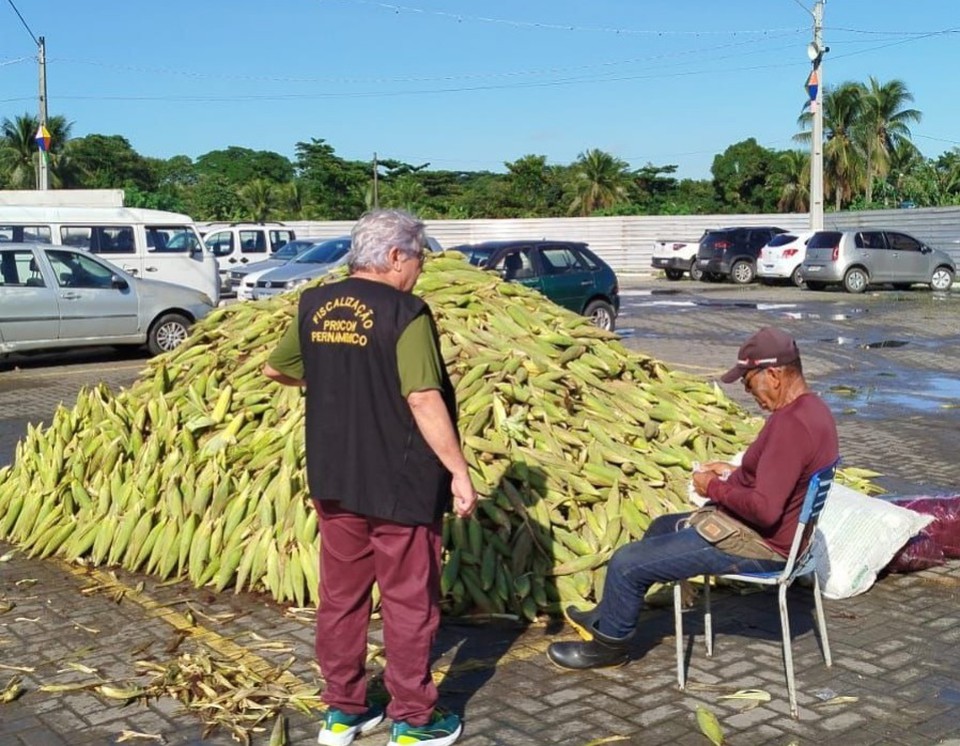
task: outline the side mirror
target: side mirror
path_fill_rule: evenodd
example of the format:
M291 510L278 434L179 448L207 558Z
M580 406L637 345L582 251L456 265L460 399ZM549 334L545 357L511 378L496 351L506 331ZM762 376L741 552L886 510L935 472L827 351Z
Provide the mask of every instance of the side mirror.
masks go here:
M120 290L125 290L129 288L129 283L123 278L114 274L111 278L111 287Z

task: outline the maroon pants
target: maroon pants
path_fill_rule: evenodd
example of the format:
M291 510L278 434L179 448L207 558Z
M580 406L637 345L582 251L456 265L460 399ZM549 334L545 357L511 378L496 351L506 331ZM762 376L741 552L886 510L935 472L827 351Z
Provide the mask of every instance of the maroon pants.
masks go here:
M326 686L322 698L327 705L354 714L366 710L366 670L367 636L372 604L371 591L374 581L379 584L386 656L385 683L391 699L386 711L389 718L421 725L428 721L439 697L430 672L431 649L439 623L440 525L407 526L363 516L342 509L336 501L313 501L320 514L320 600L316 622L316 655Z

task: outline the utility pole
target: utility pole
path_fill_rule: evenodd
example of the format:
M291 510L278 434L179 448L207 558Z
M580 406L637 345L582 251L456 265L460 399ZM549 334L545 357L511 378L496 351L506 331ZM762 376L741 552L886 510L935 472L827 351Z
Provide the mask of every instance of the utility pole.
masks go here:
M808 82L808 90L812 93L810 106L813 116L810 191L810 229L816 231L823 230L824 210L823 141L823 95L824 89L822 71L822 58L829 48L824 46L822 37L823 17L825 0L816 0L812 14L814 19L813 40L808 46L807 52L813 66Z
M374 209L378 209L379 205L378 198L378 168L377 153L374 151L373 158L373 205Z
M38 43L39 79L39 123L40 127L38 134L46 131L47 117L46 61L45 56L45 38L40 35ZM44 147L38 147L38 190L49 190L48 155Z

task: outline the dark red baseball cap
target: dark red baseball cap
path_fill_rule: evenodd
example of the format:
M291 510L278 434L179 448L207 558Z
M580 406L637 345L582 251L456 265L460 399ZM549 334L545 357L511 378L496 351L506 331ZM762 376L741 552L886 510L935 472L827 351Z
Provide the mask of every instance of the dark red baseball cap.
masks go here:
M741 378L750 370L779 366L798 361L800 356L795 340L787 333L775 327L764 327L754 334L739 348L736 365L721 376L723 383L731 383Z

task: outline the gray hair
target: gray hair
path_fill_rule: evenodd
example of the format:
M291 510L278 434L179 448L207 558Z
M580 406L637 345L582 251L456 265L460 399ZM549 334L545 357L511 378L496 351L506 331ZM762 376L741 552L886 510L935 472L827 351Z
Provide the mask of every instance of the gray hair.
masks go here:
M367 212L360 218L351 231L351 247L347 257L348 266L351 273L360 270L382 271L388 268L388 252L395 247L408 254L416 255L422 252L426 243L426 231L425 224L406 211L395 209L380 209Z

